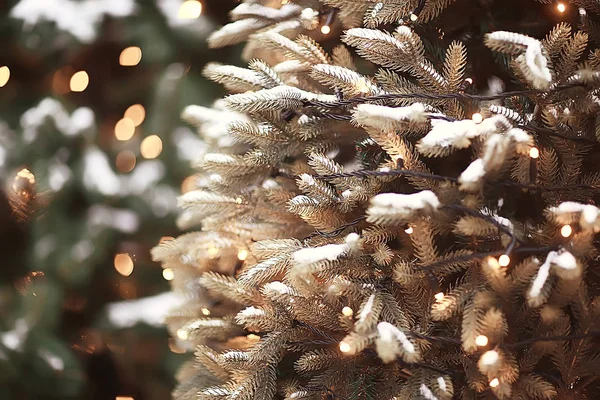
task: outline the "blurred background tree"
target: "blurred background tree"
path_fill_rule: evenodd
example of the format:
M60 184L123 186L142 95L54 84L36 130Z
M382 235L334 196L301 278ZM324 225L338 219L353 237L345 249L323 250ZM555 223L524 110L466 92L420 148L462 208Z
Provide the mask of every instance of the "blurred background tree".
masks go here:
M162 314L179 300L166 293L172 275L150 260L149 251L167 231L175 234L176 196L190 186L191 163L203 144L179 119L180 112L187 104L202 104L219 97L219 88L200 77L207 58L206 36L217 26L224 24L235 0L212 1L180 0L11 0L0 3L0 35L3 39L3 50L0 54L0 174L3 190L0 196L0 246L4 258L0 278L0 399L168 399L174 383L173 376L185 356L160 325ZM234 64L238 49L210 53L210 59Z

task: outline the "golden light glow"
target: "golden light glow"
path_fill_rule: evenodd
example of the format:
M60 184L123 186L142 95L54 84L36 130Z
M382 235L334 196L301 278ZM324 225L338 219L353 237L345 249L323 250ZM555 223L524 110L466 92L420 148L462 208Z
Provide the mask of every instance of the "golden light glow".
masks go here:
M417 15L413 13L413 14L410 15L410 20L414 22L415 21L419 18L418 17Z
M181 339L182 340L187 340L189 336L189 332L188 331L183 329L179 329L177 332L177 337Z
M351 307L345 306L342 310L342 314L345 316L350 317L353 315L353 311Z
M120 54L119 59L119 64L123 66L136 66L141 61L142 57L142 51L139 47L135 46L125 48Z
M210 315L211 313L209 309L204 307L201 309L201 313L206 316Z
M153 159L157 157L161 154L162 150L162 140L156 135L152 135L145 138L142 142L140 146L140 152L143 157L147 159Z
M133 272L134 266L133 261L129 255L125 253L120 253L115 256L114 261L114 266L118 273L124 276L129 276Z
M166 268L162 270L162 275L165 280L170 281L174 279L174 271L170 268Z
M443 292L439 292L434 295L436 296L434 296L437 301L440 301L444 299L444 297L445 297Z
M504 254L499 257L498 262L500 266L505 267L509 265L510 263L510 258L508 255Z
M201 15L202 9L202 5L199 1L195 0L187 0L181 4L178 14L178 18L183 19L193 19L197 18Z
M69 84L71 91L76 92L82 92L86 89L89 84L89 75L84 71L79 71L72 75Z
M321 32L326 35L330 33L331 31L331 30L330 26L326 25L323 25L321 28Z
M496 269L500 268L500 266L499 261L495 258L493 257L489 257L488 260L488 265L493 268Z
M210 247L207 252L210 259L214 258L218 255L219 251L219 249L215 247Z
M243 200L241 197L237 197L235 200L236 204L242 204Z
M563 13L564 13L566 9L566 5L563 3L559 3L558 2L557 7L558 12Z
M0 87L4 87L8 82L10 78L10 71L9 67L5 66L1 66L3 67L0 67Z
M405 232L405 233L409 234L409 235L413 233L413 229L414 228L410 227L404 230Z
M488 340L487 336L484 335L480 335L476 337L475 342L477 346L481 346L482 347L487 345L488 344Z
M561 229L561 231L560 232L563 237L569 237L572 233L572 227L569 225L564 225Z
M536 147L532 147L529 152L529 156L534 159L537 159L539 156L539 151Z
M339 348L341 352L346 353L350 351L351 350L351 346L347 343L342 341L339 345Z
M115 136L118 140L122 141L126 141L132 138L135 132L135 124L131 119L127 118L122 118L124 119L119 120L115 126Z
M29 170L26 168L22 168L16 175L15 179L16 181L19 177L20 178L27 180L29 184L33 185L34 183L35 185L35 177L33 173Z
M472 120L476 123L478 124L482 122L483 120L483 116L479 113L474 113L472 116Z
M118 396L114 399L117 400L134 400L134 398L133 397L125 396Z
M140 104L136 104L131 106L126 110L124 114L124 118L128 118L129 119L133 122L136 127L140 125L141 125L145 118L146 113L145 112L145 108Z
M258 335L252 334L248 334L247 337L250 340L255 340L253 341L260 340L260 337Z
M237 258L242 261L246 260L246 259L248 255L248 251L244 249L241 249L238 251Z
M181 192L184 194L195 189L196 187L196 180L195 176L192 175L184 179L181 185Z
M492 379L489 383L489 386L493 388L497 387L498 385L499 387L499 382L498 378L496 378Z
M130 151L126 150L120 152L117 154L115 163L118 171L125 173L132 171L136 164L136 158L135 154Z

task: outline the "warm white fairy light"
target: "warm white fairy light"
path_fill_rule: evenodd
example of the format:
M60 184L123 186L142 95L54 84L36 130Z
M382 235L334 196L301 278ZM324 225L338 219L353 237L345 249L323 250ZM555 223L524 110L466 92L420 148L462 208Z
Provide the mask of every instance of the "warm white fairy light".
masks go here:
M410 16L410 20L414 22L417 21L418 17L416 14L412 13Z
M466 78L465 81L466 82L470 85L473 84L474 80L473 79L469 77L470 78Z
M238 251L237 258L241 261L247 260L246 259L248 255L248 251L245 249L241 249Z
M443 292L439 292L434 295L436 296L434 296L437 301L440 301L444 299L444 297L445 297Z
M572 227L569 225L564 225L561 229L561 231L560 232L563 237L569 237L572 233Z
M8 82L10 78L10 70L8 66L3 66L1 67L0 68L0 87L1 87L5 86Z
M183 329L179 329L177 332L177 337L182 340L187 340L189 336L189 332L188 331Z
M509 265L510 263L510 258L508 255L504 254L499 257L498 262L500 266L505 267Z
M493 257L489 257L487 261L488 261L488 265L494 269L496 269L500 268L500 266L499 261L495 258Z
M404 230L406 234L410 234L409 235L413 233L413 229L412 227L408 227L408 228Z
M529 152L529 156L533 159L537 159L539 156L539 149L535 148L537 147L532 147Z
M353 315L353 311L351 307L345 306L342 310L342 314L345 316L350 317Z
M89 76L86 71L79 71L72 75L69 84L71 91L76 92L82 92L88 87L89 81Z
M492 379L489 383L489 386L493 388L498 387L499 385L499 379L497 378Z
M201 14L202 10L202 5L199 1L195 0L185 0L181 5L178 12L178 19L194 19L198 18Z
M476 337L475 341L476 345L482 347L487 345L489 340L488 341L488 337L484 335L480 335Z
M214 258L218 255L219 251L219 249L215 247L210 247L207 252L210 259Z
M339 348L341 352L346 353L350 352L351 348L351 346L346 342L341 341L339 345Z
M165 280L170 281L174 279L174 272L172 268L166 268L162 271L162 275Z
M321 28L321 32L326 35L330 33L331 31L331 29L329 25L323 25Z
M558 11L558 12L563 13L566 11L566 5L564 3L560 2L561 3L558 3L556 7Z
M204 307L202 308L201 309L201 313L206 316L209 316L211 313L209 309Z
M472 116L472 120L476 123L478 124L482 122L483 120L483 116L479 113L474 113Z

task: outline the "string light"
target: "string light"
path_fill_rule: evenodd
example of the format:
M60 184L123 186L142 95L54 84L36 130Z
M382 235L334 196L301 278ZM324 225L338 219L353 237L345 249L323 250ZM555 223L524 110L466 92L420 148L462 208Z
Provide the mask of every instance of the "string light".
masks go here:
M483 116L479 113L474 113L472 116L472 120L476 123L478 124L482 122L483 120Z
M331 30L330 26L326 25L323 25L321 28L321 32L326 35L330 33L331 31Z
M210 259L214 258L218 255L219 251L219 249L215 247L210 247L207 252Z
M411 227L409 227L403 231L405 231L405 233L409 234L409 235L413 233L413 228Z
M476 345L482 347L487 345L488 344L488 340L487 336L483 335L480 335L476 337L475 341Z
M140 152L143 157L147 159L153 159L159 156L162 151L162 140L156 135L152 135L145 138L142 142L140 146Z
M206 316L210 315L211 313L209 309L204 307L202 308L201 309L201 313Z
M492 379L489 383L489 386L493 388L498 387L499 385L499 379L497 378Z
M417 21L418 17L416 14L412 13L410 16L410 20L414 22Z
M116 396L115 400L134 400L134 398L133 397L125 396Z
M195 0L186 0L180 7L178 13L178 19L193 19L197 18L201 15L202 9L202 5L199 1Z
M351 317L353 315L353 311L351 307L345 306L342 310L342 314L347 317Z
M136 127L140 125L141 125L145 118L145 111L144 107L140 104L136 104L131 106L126 110L124 114L124 118L128 118L129 119L133 122Z
M132 138L135 132L135 124L131 119L127 118L122 118L116 123L114 131L115 133L115 137L120 141L126 141Z
M189 332L188 331L183 329L179 329L177 332L177 337L182 340L187 340L189 336Z
M572 233L572 227L569 225L564 225L561 229L561 231L560 232L563 237L569 237Z
M342 341L339 345L339 348L341 352L346 353L350 352L351 348L351 347L347 342Z
M254 334L248 334L247 337L250 341L251 340L255 341L260 340L260 337L258 335Z
M561 2L562 3L558 3L556 7L558 11L558 12L563 13L564 13L566 9L566 5L565 4Z
M134 153L130 151L126 150L118 153L116 157L115 164L117 168L120 172L126 173L132 171L136 164L136 157Z
M465 79L465 83L466 82L470 85L472 85L474 81L472 78L469 77Z
M529 156L534 159L537 159L539 156L539 149L535 148L537 147L532 147L529 152Z
M436 296L434 296L437 301L442 301L444 298L445 297L443 292L439 292L434 295Z
M493 257L489 257L488 260L488 265L493 268L496 269L500 268L500 266L499 261L495 258Z
M174 279L174 272L172 268L166 268L162 270L162 275L165 280L170 281Z
M72 75L69 85L71 91L76 92L83 92L87 87L89 83L89 75L84 71L79 71Z
M4 66L0 67L0 87L4 87L8 82L10 78L10 70L8 66Z
M245 261L248 255L248 251L244 249L240 249L238 252L237 257L240 261Z
M119 59L119 64L122 66L134 66L138 65L142 58L142 51L140 47L134 46L125 48L120 54Z
M134 266L133 261L129 255L125 253L120 253L115 256L114 261L114 267L118 273L124 276L129 276L133 272Z
M508 255L504 254L499 257L498 262L500 266L505 267L509 265L510 263L510 258Z

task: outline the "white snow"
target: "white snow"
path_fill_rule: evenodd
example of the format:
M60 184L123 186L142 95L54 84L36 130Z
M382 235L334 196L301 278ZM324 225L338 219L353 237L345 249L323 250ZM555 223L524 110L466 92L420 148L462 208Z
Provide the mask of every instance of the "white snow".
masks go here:
M395 339L399 341L402 347L406 352L411 354L415 353L415 346L411 343L407 337L403 332L393 325L387 322L380 322L377 326L378 333L380 337L383 341L390 342Z
M153 296L140 299L111 303L107 307L107 316L112 325L118 328L126 328L131 327L138 323L145 323L152 326L160 326L164 323L164 319L170 311L170 310L183 304L184 300L182 297L174 292L171 291Z
M360 126L370 126L385 130L395 128L399 122L406 122L425 123L427 119L424 105L420 103L415 103L410 106L396 108L371 104L362 104L358 105L353 113L353 118Z
M420 389L420 390L421 397L422 395L425 400L440 400L434 394L425 384L421 384Z
M85 153L83 157L84 164L83 177L83 184L88 190L97 191L108 196L113 196L119 194L121 188L121 184L118 177L113 171L109 163L108 156L97 147L91 145Z
M371 200L371 207L380 207L391 208L395 210L402 211L407 213L418 210L431 208L435 209L439 207L440 203L436 195L431 191L426 190L412 194L385 193L374 196Z
M251 306L241 310L238 314L239 316L246 317L258 317L266 315L266 312L262 309Z
M135 233L139 227L140 222L139 217L136 212L126 209L114 208L102 205L95 205L90 207L87 214L87 224L92 233L97 232L102 228L110 227L125 233Z
M448 147L453 146L459 148L464 148L470 145L470 139L477 136L477 125L474 121L470 120L453 121L453 122L438 120L431 121L433 127L429 133L419 141L421 144L429 147Z
M45 360L50 366L53 370L58 371L63 371L65 366L64 360L53 354L47 350L43 349L38 350L38 352L41 358Z
M551 73L547 65L548 61L543 54L541 44L538 40L531 40L527 47L525 54L525 63L530 73L530 74L525 73L526 76L531 76L534 87L538 89L544 89L548 87L552 80Z
M293 258L296 263L305 264L309 264L326 260L333 261L348 251L348 246L345 244L330 244L319 247L301 249L293 253Z
M544 263L540 267L532 283L531 287L529 291L529 297L534 298L538 297L541 293L541 291L545 284L549 276L552 259L558 254L552 250L548 255Z
M567 251L563 251L556 254L551 260L552 264L564 269L572 270L577 268L577 261L575 257L571 253Z
M487 366L491 366L495 365L498 361L500 357L499 353L498 352L494 350L490 350L490 351L485 352L481 357L479 362L483 365Z
M484 177L486 172L484 162L482 159L477 159L471 163L461 174L459 178L459 182L464 183L476 183L480 181Z

